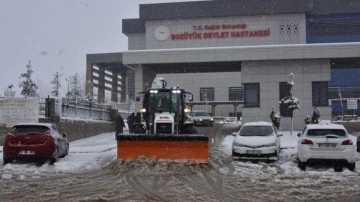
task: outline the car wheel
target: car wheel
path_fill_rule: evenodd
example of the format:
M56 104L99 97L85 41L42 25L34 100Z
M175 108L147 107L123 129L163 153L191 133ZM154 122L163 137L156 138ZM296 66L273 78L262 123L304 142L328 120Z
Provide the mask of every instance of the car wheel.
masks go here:
M355 162L353 163L349 163L348 166L347 166L350 171L354 171L356 167Z
M67 143L67 148L65 156L67 156L69 152L69 143Z
M234 158L238 158L238 153L234 152L234 150L232 150L232 157Z
M55 164L58 160L58 156L51 158L49 162L50 165L54 165L54 162Z
M182 134L197 134L197 131L195 127L193 126L187 126L183 128L180 130L181 135Z
M69 144L67 143L65 150L63 154L63 155L60 156L60 158L63 158L68 155L69 148Z
M57 147L54 155L54 157L50 158L49 163L51 165L53 165L56 161L57 163L59 156L58 155L59 149L58 151Z
M343 168L341 164L336 164L334 168L334 171L337 172L342 172L343 170Z
M4 156L3 161L4 165L9 164L7 163L12 163L13 159L9 158L5 158Z
M306 169L306 162L301 162L299 159L298 162L298 166L300 169L301 170L305 171Z

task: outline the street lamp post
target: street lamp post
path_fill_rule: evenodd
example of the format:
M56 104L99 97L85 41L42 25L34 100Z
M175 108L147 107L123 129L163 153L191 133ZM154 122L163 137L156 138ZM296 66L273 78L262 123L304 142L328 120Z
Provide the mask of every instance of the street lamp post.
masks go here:
M67 89L67 97L69 101L69 83L70 83L69 79L65 78L65 80L66 80L68 84Z

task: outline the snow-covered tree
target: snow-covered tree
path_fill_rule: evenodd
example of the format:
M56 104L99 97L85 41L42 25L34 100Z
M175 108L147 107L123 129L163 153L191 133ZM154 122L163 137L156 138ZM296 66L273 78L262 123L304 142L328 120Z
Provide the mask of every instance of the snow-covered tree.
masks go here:
M51 93L52 95L58 97L59 95L59 90L61 86L60 80L61 74L58 72L57 71L54 75L53 80L51 82L52 86L53 85Z
M32 79L31 77L33 73L32 67L30 62L30 60L28 65L26 65L26 72L21 74L22 75L18 78L20 79L23 78L24 80L20 82L19 83L19 87L22 88L21 93L24 97L38 97L38 95L37 91L38 87Z
M270 114L270 117L273 125L278 129L280 128L280 119L281 117L279 111L273 108L272 109L272 110Z
M89 90L88 94L85 95L87 99L91 102L95 101L94 100L93 87L93 85L90 79L86 84L89 89Z
M4 97L10 98L11 97L15 97L16 93L13 89L14 85L12 84L10 84L4 91Z
M79 99L83 98L84 94L83 90L81 89L81 85L78 74L76 72L75 76L71 77L72 78L68 80L71 81L71 88L69 92L67 93L67 97L69 97L71 99Z
M290 94L287 96L281 99L279 103L285 106L287 110L291 111L290 112L291 122L291 134L292 136L293 126L293 111L295 110L299 110L300 108L300 100L297 98L293 96L293 89L295 84L293 78L294 80L294 74L292 73L289 74L290 81L288 81L288 85L290 85Z

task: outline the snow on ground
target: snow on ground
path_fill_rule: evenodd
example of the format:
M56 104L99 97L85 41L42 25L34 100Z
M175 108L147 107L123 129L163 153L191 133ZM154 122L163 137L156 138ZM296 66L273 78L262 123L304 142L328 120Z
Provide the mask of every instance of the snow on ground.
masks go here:
M58 173L75 173L87 171L101 168L107 165L116 159L116 147L115 132L111 133L106 133L91 137L71 142L70 141L69 155L63 158L60 158L59 161L52 165L47 164L39 165L35 163L12 163L3 165L3 159L1 155L0 162L0 172L1 178L5 179L18 178L16 177L22 178L31 177L35 178L45 174ZM3 148L1 145L0 150L1 154Z
M112 162L116 162L117 147L114 132L112 133L106 133L91 137L71 142L70 145L69 155L64 158L60 158L59 161L52 165L47 164L39 165L35 163L11 163L4 166L2 157L0 160L0 177L3 179L22 179L30 177L32 178L41 177L42 175L58 173L80 173L86 171L95 170L110 165L110 167L119 167ZM284 135L281 138L281 149L280 158L278 165L283 173L300 172L295 161L296 154L297 134L300 131L294 131L291 136L289 131L280 131L279 133ZM220 145L219 149L227 158L231 159L231 145L235 137L229 134L225 136ZM241 167L242 171L235 171L238 172L242 172L242 174L248 174L254 171L254 168L263 167L261 164L253 164L249 162L234 161L233 164L235 167ZM244 166L251 169L245 173ZM356 142L356 137L352 135L353 142ZM356 167L360 170L359 160ZM2 145L0 148L0 153L2 153ZM231 126L222 126L226 128ZM273 171L269 170L269 172L275 172L273 169ZM332 171L332 168L327 169ZM324 170L318 171L323 172Z
M126 196L132 199L129 193L135 194L138 198L145 193L157 194L163 198L176 201L187 201L199 197L197 201L231 201L240 198L244 201L312 201L317 200L321 201L352 198L356 199L360 198L358 185L360 170L359 154L357 152L356 171L352 172L346 168L340 173L334 171L334 167L318 166L307 167L305 172L299 169L296 162L296 148L298 131L294 131L291 136L289 131L278 131L282 135L281 140L280 160L271 163L261 162L240 161L231 159L231 146L234 138L231 134L230 126L226 125L219 129L222 133L216 134L219 139L211 142L212 146L210 151L211 167L204 167L184 166L173 164L165 164L157 163L150 159L140 159L139 163L128 161L120 163L116 159L116 141L113 133L107 133L71 142L69 155L53 165L44 164L40 165L32 163L12 163L4 166L0 157L0 179L7 183L7 187L14 188L12 192L15 197L18 189L27 189L34 184L20 186L28 181L42 182L40 178L53 175L56 182L55 186L61 186L63 190L70 186L68 192L70 198L75 199L80 197L75 193L88 190L85 194L93 193L87 201L94 201L100 197L109 198L113 197ZM85 177L71 174L88 172ZM108 185L108 187L93 187L94 184ZM45 193L53 193L53 188L45 189ZM33 195L36 199L43 196L41 191L39 195ZM4 190L4 197L10 193ZM107 175L108 171L112 171L113 175ZM97 176L97 169L102 174ZM356 137L352 136L353 141L356 142ZM58 180L64 176L65 180ZM92 179L83 179L89 177Z

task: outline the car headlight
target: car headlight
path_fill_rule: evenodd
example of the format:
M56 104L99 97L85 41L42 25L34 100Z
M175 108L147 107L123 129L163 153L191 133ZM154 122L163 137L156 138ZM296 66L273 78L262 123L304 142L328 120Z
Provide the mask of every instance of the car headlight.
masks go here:
M262 145L262 147L271 147L276 146L276 142L272 142L274 143Z

